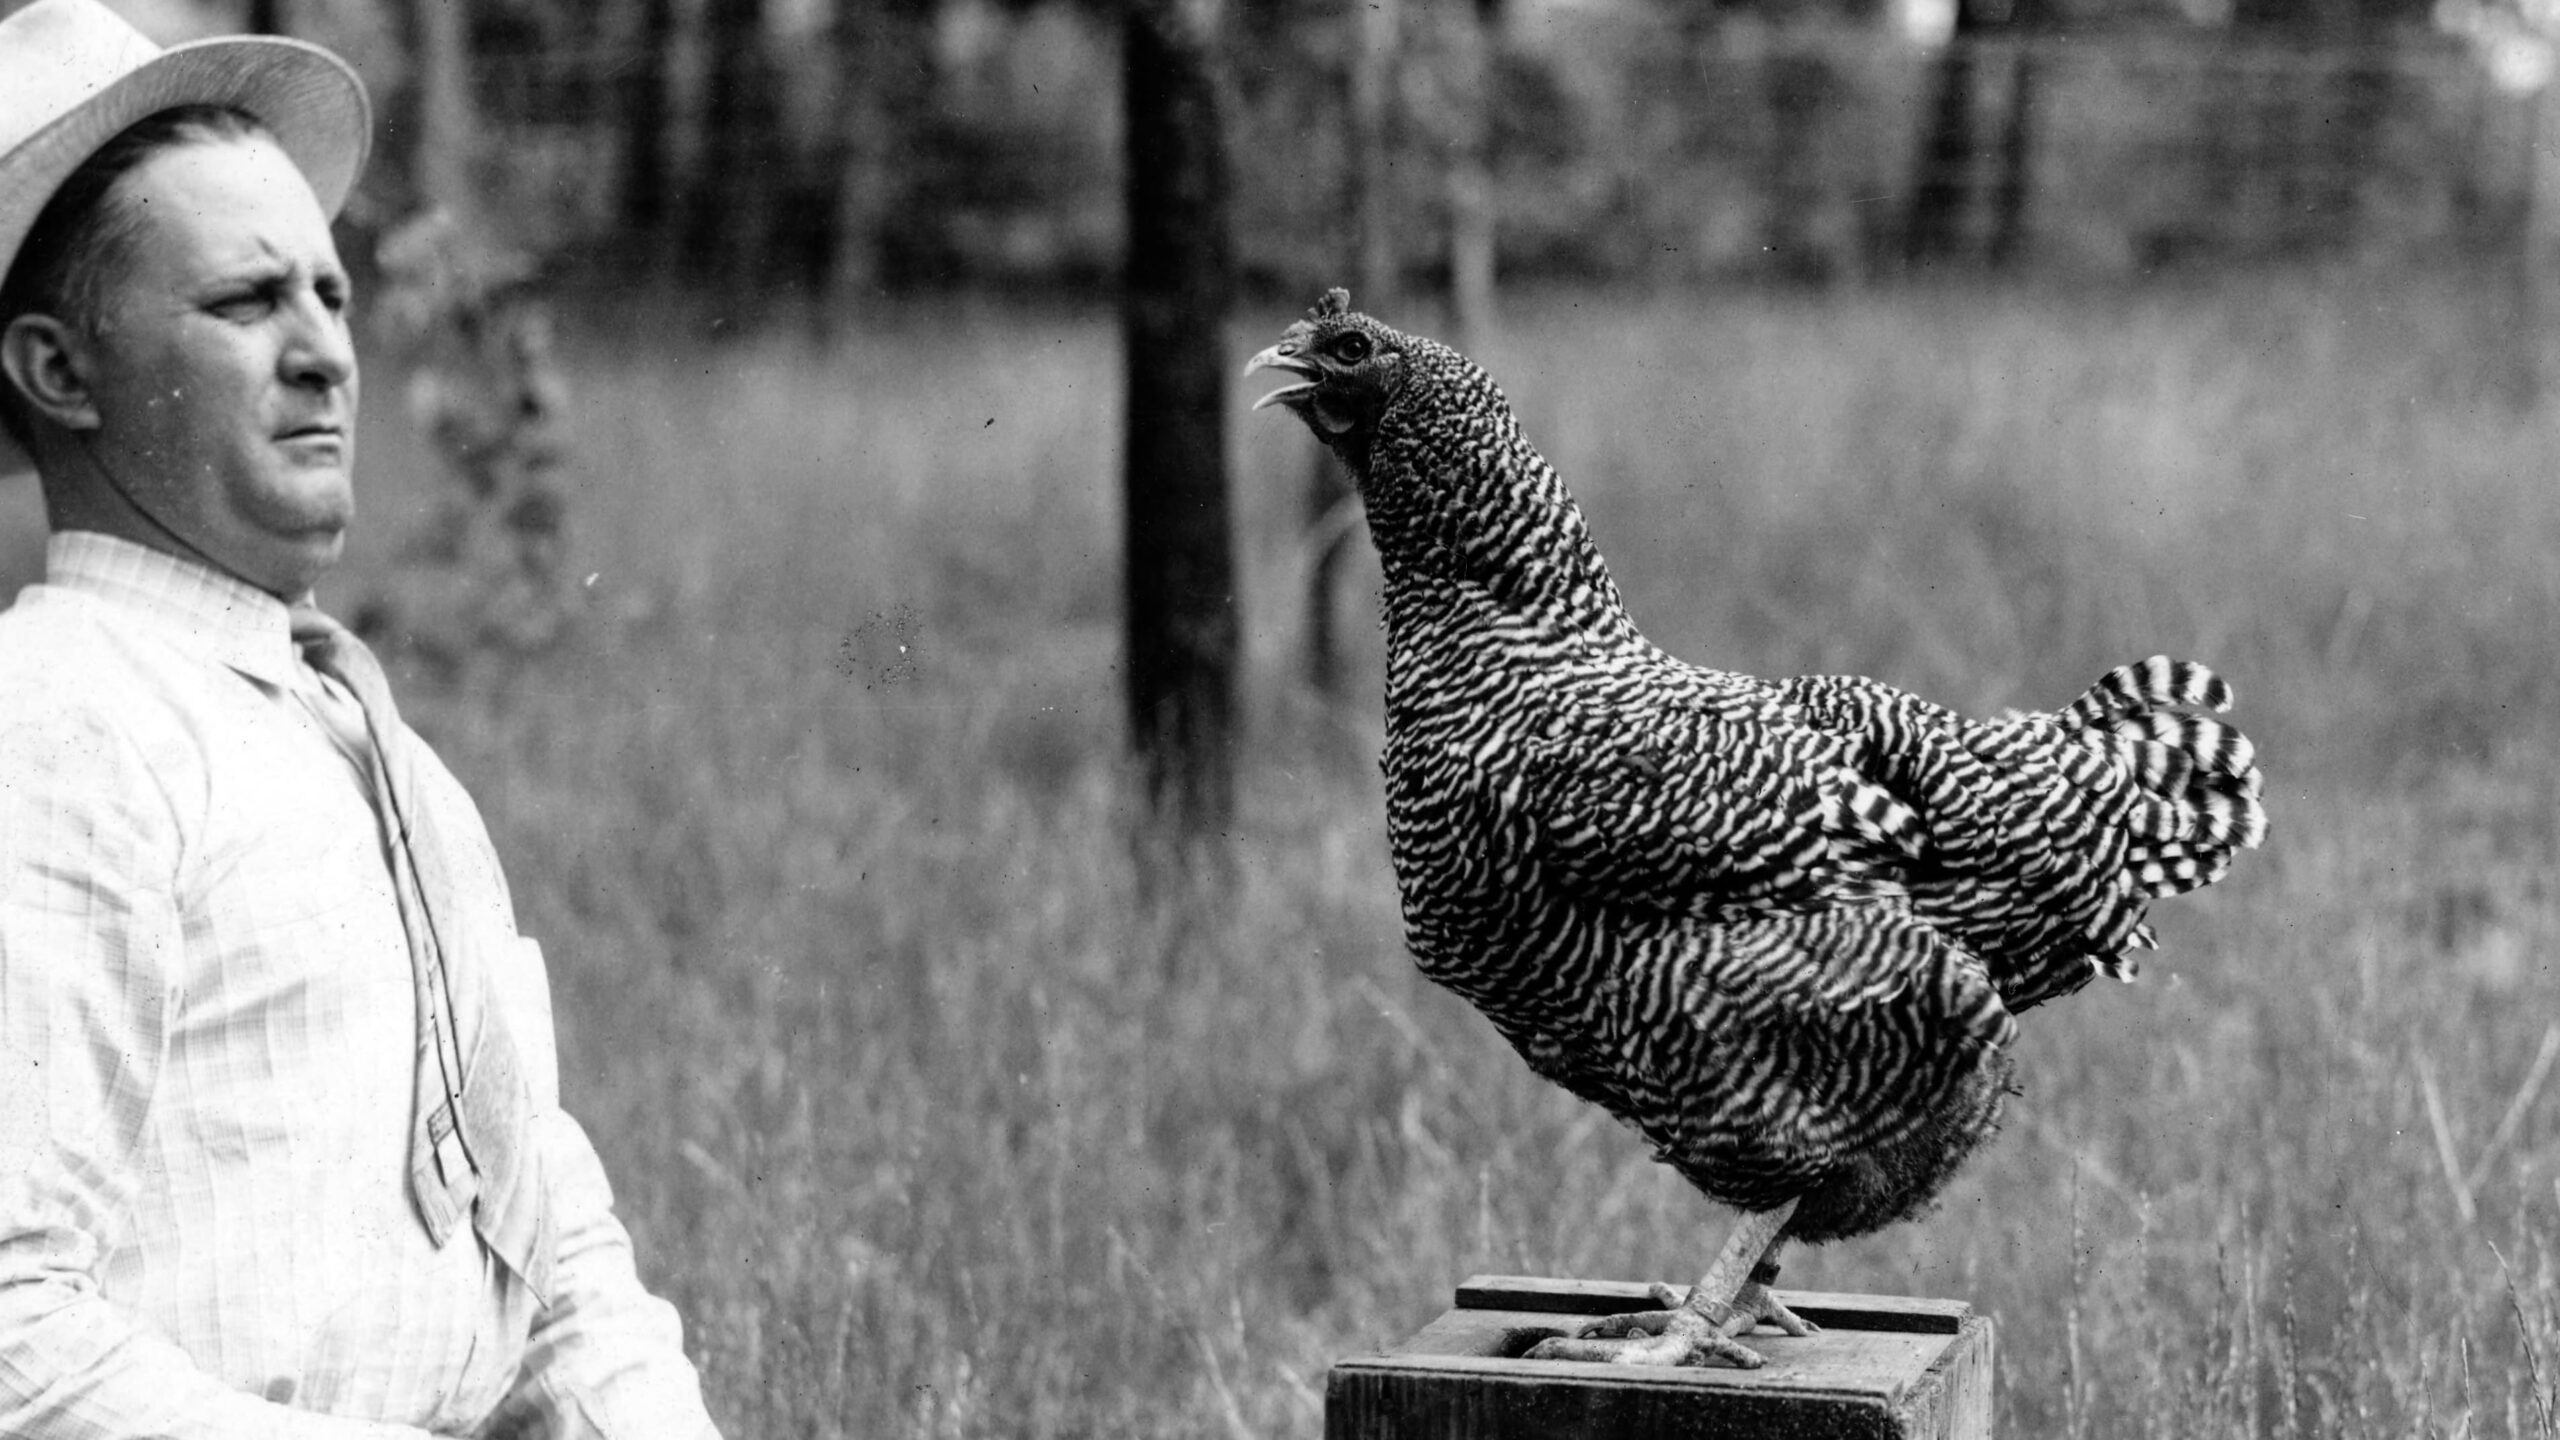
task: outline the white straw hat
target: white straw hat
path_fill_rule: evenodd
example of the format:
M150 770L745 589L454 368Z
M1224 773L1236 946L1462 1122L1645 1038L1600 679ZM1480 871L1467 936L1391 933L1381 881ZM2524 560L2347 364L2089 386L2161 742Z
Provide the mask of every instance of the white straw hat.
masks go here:
M308 180L327 214L337 215L363 166L371 141L370 105L362 83L347 63L321 47L289 39L245 36L188 43L163 50L97 0L38 0L0 21L0 276L5 276L39 214L62 182L102 145L132 124L161 110L197 104L236 107L260 119ZM31 462L0 434L0 476L28 469Z

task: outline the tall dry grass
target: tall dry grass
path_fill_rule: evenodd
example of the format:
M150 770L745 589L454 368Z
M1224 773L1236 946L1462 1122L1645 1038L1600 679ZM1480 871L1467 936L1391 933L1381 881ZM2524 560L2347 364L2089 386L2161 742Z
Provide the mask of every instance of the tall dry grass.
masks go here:
M556 973L568 1093L604 1149L651 1280L683 1306L718 1411L733 1436L1312 1436L1329 1361L1408 1332L1474 1270L1692 1279L1724 1222L1613 1123L1531 1078L1482 1021L1415 978L1403 954L1374 788L1375 699L1320 707L1287 680L1302 551L1291 526L1307 443L1290 423L1237 410L1252 722L1236 889L1221 899L1143 890L1123 842L1114 646L1116 349L1105 319L949 310L900 315L839 343L596 340L581 349L579 535L597 618L574 646L508 681L411 703L483 802ZM2113 662L2167 649L2225 669L2273 777L2274 841L2224 887L2163 908L2166 945L2139 988L2094 990L2029 1017L2015 1118L1930 1221L1793 1259L1792 1283L1965 1297L2001 1320L2003 1434L2084 1436L2549 1436L2560 1365L2560 1125L2536 1062L2560 1012L2554 956L2560 515L2553 412L2504 399L2504 334L2463 290L2339 275L2153 293L1520 299L1485 358L1582 498L1640 621L1677 652L1759 672L1856 668L1971 706L2060 702ZM378 422L367 523L387 537L417 500L416 456ZM1277 311L1237 327L1240 358L1289 318Z

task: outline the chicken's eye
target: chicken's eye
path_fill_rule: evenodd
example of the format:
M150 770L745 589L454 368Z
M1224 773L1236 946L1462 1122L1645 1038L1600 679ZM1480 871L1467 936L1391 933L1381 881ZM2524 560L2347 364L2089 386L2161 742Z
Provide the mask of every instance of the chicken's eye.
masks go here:
M1371 345L1367 337L1357 332L1348 332L1333 342L1330 349L1335 358L1344 363L1356 364L1368 358L1371 352Z

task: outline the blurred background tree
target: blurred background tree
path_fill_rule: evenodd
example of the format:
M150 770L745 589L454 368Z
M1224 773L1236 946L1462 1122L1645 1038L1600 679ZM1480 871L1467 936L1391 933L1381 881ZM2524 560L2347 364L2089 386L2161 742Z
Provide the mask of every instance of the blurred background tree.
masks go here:
M1237 1L1220 65L1230 71L1239 279L1252 291L1295 296L1336 281L1443 296L1456 327L1480 326L1500 280L1857 279L1947 261L2127 275L2175 260L2494 246L2518 218L2532 179L2513 104L2426 0L1411 0ZM356 48L395 117L408 114L434 24L453 25L482 132L461 160L512 243L550 258L563 281L618 293L635 280L671 281L727 314L839 315L886 297L957 290L1086 294L1120 270L1119 7L1097 0L460 0L451 3L133 0L170 30L273 27Z
M547 296L576 317L713 340L786 323L818 337L920 297L1126 298L1125 596L1131 736L1178 750L1180 809L1215 819L1236 649L1222 419L1227 296L1294 303L1349 280L1359 301L1476 347L1497 332L1501 287L1853 286L1945 271L2117 278L2274 261L2491 259L2517 312L2539 316L2547 246L2538 85L2508 84L2453 0L1247 0L1200 11L1199 35L1162 55L1131 46L1146 17L1193 13L1145 0L128 0L135 17L164 38L242 27L306 35L347 52L372 79L386 118L382 156L349 218L369 238L440 207L485 293ZM1323 692L1340 684L1344 572L1360 546L1355 512L1326 460L1310 453L1300 515L1302 672ZM2543 387L2537 324L2512 369L2519 401Z
M1122 494L1123 666L1129 727L1153 808L1192 837L1217 836L1233 821L1235 781L1234 733L1240 632L1229 505L1226 419L1232 363L1224 329L1233 289L1229 218L1230 174L1224 130L1226 84L1217 0L1126 0L1121 31L1127 234L1121 330L1125 420Z

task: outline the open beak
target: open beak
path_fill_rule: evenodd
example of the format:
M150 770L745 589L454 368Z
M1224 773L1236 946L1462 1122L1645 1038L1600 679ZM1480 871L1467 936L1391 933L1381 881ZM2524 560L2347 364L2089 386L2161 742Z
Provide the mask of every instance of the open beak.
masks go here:
M1248 377L1264 369L1275 369L1301 377L1299 382L1280 387L1261 397L1251 408L1256 411L1275 404L1288 405L1312 395L1317 387L1316 382L1321 373L1315 364L1301 355L1294 340L1285 340L1253 356L1243 372Z

